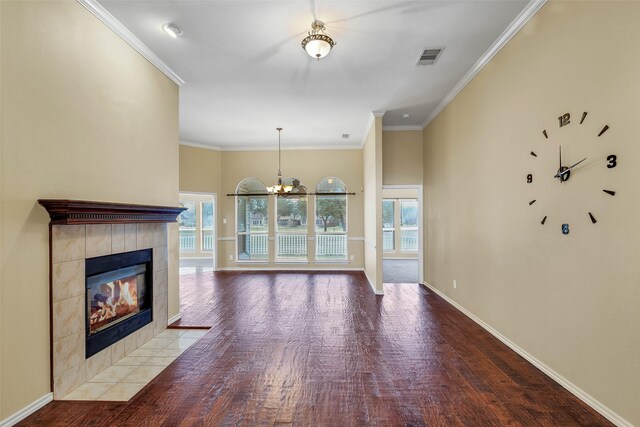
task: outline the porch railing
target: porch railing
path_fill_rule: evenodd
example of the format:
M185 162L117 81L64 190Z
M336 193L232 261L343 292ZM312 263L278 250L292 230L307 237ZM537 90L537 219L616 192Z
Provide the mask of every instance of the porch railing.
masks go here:
M346 259L347 255L347 236L343 234L339 235L329 234L318 234L316 237L316 258L321 259Z
M196 232L194 228L194 230L184 229L179 230L179 248L180 252L196 252Z
M280 258L307 258L307 235L287 235L277 235L277 256Z
M417 228L413 229L405 229L401 230L401 251L418 251L418 232Z
M347 255L347 235L316 235L316 257L320 259L346 259ZM277 236L277 257L282 258L306 258L308 254L308 240L307 235L297 234L282 234ZM268 237L265 233L256 235L249 235L248 243L245 250L239 254L239 259L264 259L268 253ZM246 239L245 235L240 235L240 239ZM238 245L242 251L243 244Z
M179 248L180 252L195 252L199 249L197 249L196 229L181 229L179 232ZM213 230L203 230L202 241L202 251L213 251L215 247L214 241Z

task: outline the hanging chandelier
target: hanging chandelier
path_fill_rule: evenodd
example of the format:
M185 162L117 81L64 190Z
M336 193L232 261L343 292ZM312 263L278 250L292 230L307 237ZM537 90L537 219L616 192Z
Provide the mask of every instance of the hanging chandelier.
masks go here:
M331 37L328 36L325 32L325 25L323 21L314 20L311 25L312 29L308 32L308 36L302 40L302 47L310 56L319 60L321 58L327 55L336 44Z
M269 194L275 195L279 196L288 194L295 188L291 185L284 185L282 177L281 166L281 134L282 128L277 128L278 134L278 176L277 183L266 188Z

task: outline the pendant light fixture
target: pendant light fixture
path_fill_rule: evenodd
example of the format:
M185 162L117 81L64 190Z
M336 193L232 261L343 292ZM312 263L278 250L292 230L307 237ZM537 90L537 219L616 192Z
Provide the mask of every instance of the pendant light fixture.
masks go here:
M293 186L289 185L284 185L283 182L281 168L281 132L283 128L278 127L280 128L276 128L278 132L278 176L277 183L271 186L267 187L268 193L274 195L285 195L289 193L293 190Z
M311 29L308 33L308 36L302 40L302 47L310 56L319 60L320 58L325 57L336 44L331 37L328 36L325 32L325 25L323 21L314 20L311 25Z

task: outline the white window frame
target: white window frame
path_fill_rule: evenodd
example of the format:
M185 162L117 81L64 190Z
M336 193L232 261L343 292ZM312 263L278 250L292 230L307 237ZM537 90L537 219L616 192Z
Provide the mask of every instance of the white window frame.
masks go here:
M395 240L396 240L397 227L396 226L396 217L397 207L396 205L397 199L392 199L386 198L388 199L383 199L383 205L385 201L386 202L391 202L393 207L393 228L384 228L384 221L383 224L383 251L390 254L395 253L397 249ZM392 238L393 245L393 249L384 249L384 231L393 231L393 240Z
M309 198L308 194L303 195L297 195L293 194L287 197L296 197L305 200L307 211L307 223L305 232L282 232L279 230L278 217L278 196L274 197L275 213L274 211L275 237L275 258L276 262L286 263L287 262L308 262L309 258L309 241L308 237L309 233ZM279 256L279 238L281 235L300 236L304 236L305 248L306 250L305 257L293 258ZM299 184L305 188L305 193L308 191L303 183ZM315 215L314 216L314 227L315 225ZM313 213L315 214L315 208Z
M397 200L398 210L398 224L399 234L398 239L401 245L396 250L401 253L408 254L414 254L419 252L418 244L416 244L416 249L412 250L411 249L407 250L402 248L402 232L403 228L402 223L402 201L415 202L416 204L416 227L405 227L404 230L415 230L417 236L420 231L419 224L419 200L411 198L410 199L402 198ZM419 237L415 238L419 241Z
M348 190L345 181L335 176L329 176L321 179L316 186L316 193L318 190L318 185L322 182L329 179L337 179L344 185L344 193L333 193L337 196L343 196L345 200L345 214L344 218L345 222L345 228L343 232L319 232L316 224L317 216L318 197L324 197L332 195L315 195L314 200L313 225L315 229L313 229L315 245L315 263L342 263L349 260L349 239L348 235L349 227L349 206L347 194ZM318 257L318 244L320 235L345 235L345 253L344 258L330 258Z
M269 229L270 227L268 215L266 223L267 229L265 232L256 232L252 233L248 231L240 232L238 230L239 223L238 218L238 197L245 197L250 198L250 196L237 195L234 197L235 201L235 263L253 263L260 264L269 263L270 257L270 248ZM239 259L239 242L240 236L250 235L252 234L262 235L263 234L267 236L267 252L265 258L255 259ZM240 186L244 181L252 179L260 182L266 191L266 187L262 181L254 177L246 177L239 182L236 187L236 195L238 193ZM265 192L264 196L252 196L255 197L265 197L267 201L267 211L269 214L269 198L268 193ZM245 229L247 229L247 224L245 224Z

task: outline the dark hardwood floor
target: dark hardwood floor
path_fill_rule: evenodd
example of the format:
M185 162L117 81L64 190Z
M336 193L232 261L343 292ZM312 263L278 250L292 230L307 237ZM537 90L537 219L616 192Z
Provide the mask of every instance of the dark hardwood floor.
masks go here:
M219 273L213 274L213 262L208 260L181 260L180 269L180 307L181 319L173 323L171 327L181 328L196 327L212 327L216 319L216 312L217 299L220 293L216 291L224 280L224 273Z
M366 425L387 426L543 426L610 425L606 420L433 293L416 285L385 285L385 297L375 296L362 273L228 273L217 273L212 281L207 320L212 329L127 403L83 402L53 402L24 421L21 426L166 426L253 425L344 426Z

